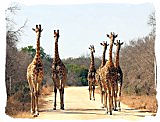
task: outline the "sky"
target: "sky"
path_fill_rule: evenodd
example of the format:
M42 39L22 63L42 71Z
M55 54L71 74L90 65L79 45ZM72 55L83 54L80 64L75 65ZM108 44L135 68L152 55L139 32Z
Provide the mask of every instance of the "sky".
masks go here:
M20 40L17 44L18 48L25 47L31 45L36 46L36 34L32 30L36 24L41 24L43 29L41 37L41 46L44 48L45 52L53 57L54 53L54 44L53 31L59 28L60 32L59 45L59 50L60 58L64 58L84 56L90 54L90 50L88 49L89 45L95 45L95 56L100 57L103 49L99 42L108 41L109 43L109 39L106 36L107 33L114 32L118 35L118 39L127 43L131 40L148 35L151 29L147 24L148 18L151 13L156 10L155 9L152 3L135 4L113 3L93 3L91 4L69 5L27 5L19 4L21 10L17 12L13 20L17 23L16 28L17 28L23 25L26 19L28 20L25 28Z

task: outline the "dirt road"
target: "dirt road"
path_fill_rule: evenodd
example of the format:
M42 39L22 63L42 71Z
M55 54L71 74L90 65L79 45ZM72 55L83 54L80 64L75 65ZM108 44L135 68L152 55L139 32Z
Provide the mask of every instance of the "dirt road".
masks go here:
M113 115L109 115L105 114L105 109L103 109L99 106L101 106L100 101L100 95L98 94L95 95L96 100L95 101L91 100L89 100L88 87L67 87L69 88L65 88L65 110L60 110L59 98L59 94L58 93L57 104L57 110L53 110L53 102L54 94L52 94L43 98L45 102L44 103L40 108L40 115L36 118L34 119L42 119L61 120L82 120L101 119L116 119L135 120L140 120L144 119L144 117L153 115L150 113L146 111L132 109L127 106L123 104L122 105L122 110L121 112L115 111L113 111Z

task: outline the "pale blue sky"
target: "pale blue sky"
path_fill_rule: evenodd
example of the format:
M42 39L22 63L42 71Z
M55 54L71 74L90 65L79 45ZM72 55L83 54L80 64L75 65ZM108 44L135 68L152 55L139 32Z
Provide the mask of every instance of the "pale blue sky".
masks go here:
M59 48L60 58L77 57L82 55L91 54L88 48L90 44L95 45L95 49L96 51L95 56L102 56L102 47L99 43L105 40L108 40L105 33L109 33L112 31L119 34L118 39L119 39L127 43L129 40L145 36L150 32L150 28L147 24L149 14L154 11L154 6L148 3L144 4L105 4L100 4L93 4L71 5L42 5L26 6L22 5L20 10L15 17L15 22L17 23L17 27L23 24L26 19L28 19L28 22L20 41L18 42L18 48L30 45L36 46L36 40L35 33L31 29L37 24L41 24L43 29L41 40L41 45L45 50L45 52L53 57L54 51L54 46L53 29L60 29Z

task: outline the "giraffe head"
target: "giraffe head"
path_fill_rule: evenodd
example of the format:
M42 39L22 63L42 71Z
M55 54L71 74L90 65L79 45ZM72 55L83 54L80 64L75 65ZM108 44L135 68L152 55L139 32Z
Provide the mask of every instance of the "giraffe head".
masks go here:
M60 30L55 31L57 30L54 30L54 37L56 42L58 42L59 36L60 38L59 31Z
M110 35L108 34L107 33L107 37L109 37L111 42L109 43L114 43L115 39L118 35L117 33L117 35L113 32L112 31Z
M102 45L104 48L104 50L107 50L107 46L108 46L110 45L106 43L108 42L106 41L107 42L103 41L104 42L99 44Z
M120 50L121 46L122 44L123 46L123 42L120 42L120 40L117 40L116 43L113 44L116 45L118 50Z
M89 50L90 48L91 53L95 53L94 45L90 45Z
M41 37L41 33L43 30L42 28L41 30L41 25L40 24L35 26L37 27L34 29L33 27L32 30L36 32L37 38L40 38Z

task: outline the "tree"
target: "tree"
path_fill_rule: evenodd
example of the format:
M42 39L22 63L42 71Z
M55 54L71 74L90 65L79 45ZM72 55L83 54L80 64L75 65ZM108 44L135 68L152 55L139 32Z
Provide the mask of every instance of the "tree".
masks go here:
M156 23L155 12L153 12L149 15L149 19L147 24L152 27L151 34L151 35L155 35L156 29Z
M25 69L25 67L27 63L30 59L30 58L27 54L23 54L17 50L16 45L16 44L19 40L21 35L23 32L25 26L27 22L28 21L24 22L24 25L23 25L17 29L14 28L15 24L16 24L12 18L12 16L14 16L18 10L20 10L17 4L13 4L8 8L7 8L5 12L6 12L6 41L7 45L6 50L6 76L5 78L7 90L7 95L12 92L15 92L14 88L14 84L18 83L16 82L22 83L19 81L24 81L25 79L25 77L22 77L26 74L22 75L22 73ZM21 64L18 63L21 61Z
M36 53L36 48L33 48L33 46L29 46L21 48L22 51L29 53L32 57L33 59ZM41 46L40 48L40 54L42 59L47 58L45 59L50 60L50 56L45 53L43 48Z

